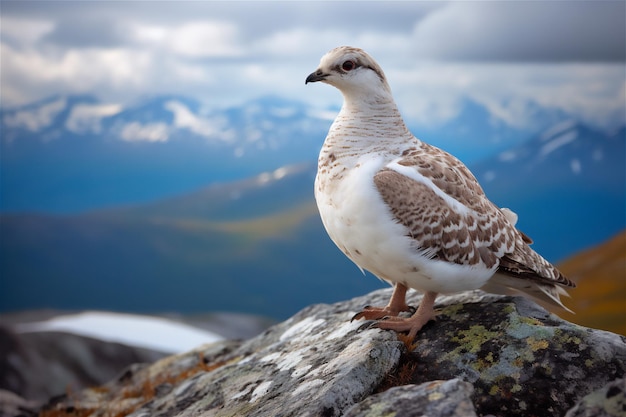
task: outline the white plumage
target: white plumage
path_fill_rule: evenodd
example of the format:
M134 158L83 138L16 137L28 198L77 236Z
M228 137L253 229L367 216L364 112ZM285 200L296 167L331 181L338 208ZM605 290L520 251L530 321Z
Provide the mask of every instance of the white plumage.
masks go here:
M514 227L518 216L508 209L500 209L488 200L475 178L462 163L451 155L419 140L408 131L398 110L382 69L368 54L357 48L339 46L322 57L319 68L307 77L306 83L320 81L338 88L345 98L342 108L330 129L319 156L315 188L315 196L323 224L334 243L357 265L394 285L394 293L387 307L366 307L354 318L387 319L378 323L378 327L409 332L409 337L414 337L421 327L434 316L433 306L437 293L449 293L480 288L499 293L522 292L540 301L564 307L558 297L566 292L560 287L574 287L573 283L529 247L530 239ZM398 318L399 311L410 310L404 301L407 288L425 291L425 296L418 310L409 318Z

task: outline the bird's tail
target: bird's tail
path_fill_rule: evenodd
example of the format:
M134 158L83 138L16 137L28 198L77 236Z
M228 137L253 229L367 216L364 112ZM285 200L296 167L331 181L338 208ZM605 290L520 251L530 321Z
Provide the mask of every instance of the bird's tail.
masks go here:
M570 297L565 289L558 285L553 285L526 279L517 278L506 274L496 273L481 289L487 292L506 295L523 295L532 299L545 307L558 307L573 314L574 312L563 304L560 297L565 296Z

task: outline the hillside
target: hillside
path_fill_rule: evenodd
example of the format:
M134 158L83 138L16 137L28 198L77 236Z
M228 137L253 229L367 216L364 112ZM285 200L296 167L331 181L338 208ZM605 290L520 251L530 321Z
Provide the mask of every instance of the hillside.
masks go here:
M325 234L311 195L312 181L310 169L300 170L294 168L289 175L266 174L226 185L208 187L192 194L146 206L106 210L73 216L5 215L1 216L0 263L3 279L3 290L0 294L0 309L6 311L37 308L96 309L148 312L178 311L187 313L210 311L244 312L282 319L311 303L338 301L385 286L373 277L363 277L356 267L337 250Z
M70 204L77 198L81 207L98 207L76 213L14 211L0 213L0 280L0 311L48 308L121 310L135 312L179 311L184 312L225 311L259 314L282 320L309 303L334 302L386 286L371 276L363 277L356 267L337 250L324 231L313 201L314 162L294 163L306 154L314 158L330 121L302 105L268 98L216 114L202 113L197 103L178 97L162 97L96 120L97 124L78 124L77 110L100 105L81 98L53 101L57 113L43 118L41 106L3 114L2 122L13 126L1 139L2 204L36 196ZM553 262L600 243L626 227L623 211L626 187L622 174L626 156L625 129L610 133L598 131L568 118L471 168L493 201L518 213L518 227L535 240L534 249ZM132 126L154 126L165 123L168 137L162 141L139 140L125 141L114 135ZM131 195L143 202L102 207L100 198L105 195ZM465 116L476 115L473 127L486 113L474 105ZM255 173L284 160L292 163ZM208 129L211 120L222 127L216 131ZM19 124L42 119L49 124ZM232 132L232 141L221 139L226 132ZM460 117L457 128L470 122Z
M621 232L608 241L596 247L581 252L559 264L559 268L567 276L577 282L578 287L570 292L572 298L565 303L577 314L558 313L562 318L585 326L607 330L626 335L626 230Z
M94 95L64 96L60 95L12 109L0 109L0 169L2 177L1 212L19 212L28 211L70 213L159 200L195 190L210 183L234 181L302 162L314 162L338 108L316 108L307 103L276 97L262 97L227 108L205 108L196 98L172 95L150 97L124 105L100 102ZM551 125L566 116L547 108L538 108L536 120L523 127L495 123L486 106L466 99L457 116L442 126L432 127L415 125L410 119L406 121L416 135L459 156L467 163L475 162L520 143L537 131Z

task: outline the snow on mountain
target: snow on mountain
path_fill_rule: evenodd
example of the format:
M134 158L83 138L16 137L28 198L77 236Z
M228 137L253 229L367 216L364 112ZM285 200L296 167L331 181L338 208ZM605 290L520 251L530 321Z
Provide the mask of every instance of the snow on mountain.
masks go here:
M53 123L54 119L67 105L67 100L64 98L57 98L51 101L45 102L38 106L28 106L22 109L6 114L3 118L2 122L7 128L24 129L33 132L37 132L49 126Z
M548 141L541 147L540 152L540 156L543 157L547 156L548 154L565 145L577 139L579 132L576 130L571 130L561 134L555 138L553 138Z
M117 204L142 202L186 192L213 182L240 179L295 163L315 160L329 125L330 111L323 109L312 109L305 104L274 97L263 97L238 106L224 109L207 109L197 100L180 96L162 96L142 100L132 105L106 104L88 96L69 96L54 98L12 110L3 110L0 114L2 134L0 138L3 184L0 211L19 211L30 210L60 212L77 211Z
M623 179L616 170L624 159L624 129L610 134L592 129L573 120L566 120L551 126L521 145L501 152L493 158L476 165L475 173L478 179L485 183L497 183L496 178L502 176L507 182L511 179L507 172L519 172L527 181L529 175L536 176L539 184L546 184L564 180L571 181L579 174L584 173L589 181L594 180L602 176L612 183ZM506 187L506 184L498 184L499 187Z
M626 227L626 218L623 210L626 199L626 132L625 127L614 133L602 132L568 119L551 126L519 146L504 151L472 167L473 172L490 198L501 207L509 207L520 215L518 227L533 238L540 252L552 260L557 260L574 252L603 241Z
M46 321L22 324L17 326L16 330L21 333L34 332L65 332L107 341L169 353L179 353L187 351L207 343L213 343L224 339L220 335L196 328L186 324L167 319L150 316L132 314L94 311L89 311L77 314L58 316Z
M539 139L544 142L552 139L565 132L574 128L576 124L576 121L572 119L568 119L563 121L562 121L551 126L546 129L539 135Z
M263 97L229 108L206 108L198 100L182 96L170 95L143 99L129 105L101 102L91 96L58 96L15 109L0 111L2 173L4 178L0 211L31 211L72 212L113 205L144 202L191 191L210 183L241 179L296 163L315 161L323 140L338 110L312 108L305 103L274 97ZM541 127L551 126L536 139L541 143L539 155L547 158L580 141L574 121L555 111L528 103L533 122L523 127L512 126L493 116L483 104L466 100L456 118L438 126L419 126L407 121L415 135L454 154L469 165L499 151L499 163L522 162L525 150L513 147L523 142ZM590 149L587 155L568 159L566 164L570 172L584 173L590 156L598 161L604 154L602 149ZM483 173L485 181L493 181L499 174L492 169Z
M81 103L72 107L69 115L65 123L65 128L70 131L79 134L94 133L99 134L102 130L102 119L117 114L122 110L122 106L118 104L93 104Z

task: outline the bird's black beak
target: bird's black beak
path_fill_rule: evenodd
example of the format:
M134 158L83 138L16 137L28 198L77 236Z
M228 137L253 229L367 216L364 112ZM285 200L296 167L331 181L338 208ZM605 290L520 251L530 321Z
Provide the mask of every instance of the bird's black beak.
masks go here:
M325 74L322 70L318 69L307 77L304 84L308 84L310 82L314 82L323 81L330 74Z

